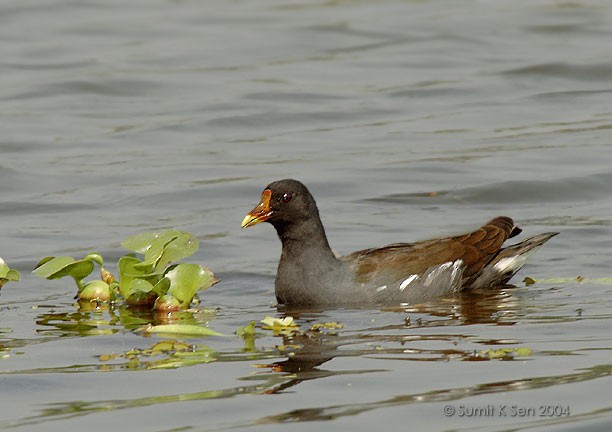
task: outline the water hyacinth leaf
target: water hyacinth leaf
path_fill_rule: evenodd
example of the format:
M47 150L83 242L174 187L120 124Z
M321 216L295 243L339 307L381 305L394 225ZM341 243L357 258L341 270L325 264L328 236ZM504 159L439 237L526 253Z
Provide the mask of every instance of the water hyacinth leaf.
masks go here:
M161 297L167 293L171 285L171 281L166 277L164 276L153 286L153 290L157 295Z
M145 279L152 284L158 283L157 282L156 278L160 276L152 275L143 269L136 266L142 262L137 258L129 255L121 257L118 262L119 276L119 286L121 294L126 300L129 296L129 293L133 280L138 279Z
M134 266L136 269L141 270L148 272L153 272L157 265L165 249L166 245L172 242L176 237L175 235L167 239L165 235L162 235L155 241L151 244L145 253L144 260L140 263Z
M54 273L53 278L59 278L65 276L71 276L76 279L81 280L89 275L94 269L94 265L91 261L85 260L80 260L72 263L68 265L55 274Z
M196 264L179 264L165 274L170 281L170 287L167 293L178 299L182 306L186 307L190 304L197 291L209 288L215 281L214 274L208 269Z
M55 258L54 256L48 256L43 258L35 265L34 269L36 269L40 267L44 264ZM68 258L70 258L69 256Z
M146 254L153 244L160 244L162 245L168 242L171 238L175 236L177 231L173 230L166 230L168 231L152 232L147 232L131 236L121 242L121 246L137 253Z
M126 299L132 280L143 272L134 271L134 265L140 263L140 260L135 257L127 255L120 258L118 262L119 278L119 287L121 295Z
M35 267L32 273L43 278L47 278L62 268L71 263L75 261L75 259L71 257L67 256L63 256L59 257L48 256L39 261L39 262Z
M76 261L71 257L64 256L62 257L56 257L46 261L43 265L38 266L34 269L33 273L39 276L49 279L58 279L65 276L72 276L76 281L80 281L91 273L94 269L94 265L92 261L86 260L80 260Z
M168 231L145 233L130 237L121 244L128 249L144 254L144 260L135 267L150 272L154 270L162 270L169 264L174 261L188 257L197 251L198 247L198 241L194 236L186 232L175 230L166 230Z
M152 262L156 264L162 255L166 247L179 237L176 231L169 231L164 233L152 243L145 253L144 260L146 262Z
M142 261L136 264L135 263L134 269L138 270L144 274L152 273L154 271L155 261Z
M223 336L222 334L208 328L196 325L186 324L167 324L165 325L159 325L155 326L149 325L138 330L147 333L179 334L183 335L198 336Z
M10 269L9 267L1 257L0 258L0 278L4 278L7 274Z
M20 281L20 273L16 270L10 268L1 257L0 260L0 288L8 281Z
M16 270L10 268L1 257L0 259L0 279L4 281L4 282L9 281L16 281L20 280L20 273Z
M136 278L131 281L129 288L127 292L127 299L133 295L138 294L145 294L151 292L153 289L153 285L149 282L143 279L138 279Z
M164 269L172 262L186 258L194 254L198 249L199 245L196 237L188 233L178 231L177 236L165 244L161 255L158 259L155 267L157 270Z
M155 302L158 296L153 290L153 284L145 279L136 278L131 280L130 286L127 292L126 302L130 305L137 306L150 306Z
M0 276L1 279L5 279L7 281L19 281L20 279L20 274L17 270L11 269L9 269L7 273L3 276Z

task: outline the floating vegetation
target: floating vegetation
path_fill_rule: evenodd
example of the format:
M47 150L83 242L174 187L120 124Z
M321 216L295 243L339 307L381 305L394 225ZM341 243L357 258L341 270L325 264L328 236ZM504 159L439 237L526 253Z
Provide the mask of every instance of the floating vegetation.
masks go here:
M525 347L519 348L508 348L490 349L481 351L477 353L477 357L484 359L496 360L510 360L516 357L528 357L532 355L533 351L529 348Z
M9 267L0 256L0 289L7 281L20 281L20 273L16 270Z
M188 336L223 336L222 334L203 326L188 324L164 324L162 325L146 325L136 330L139 332L147 333L178 334Z
M151 348L141 349L132 349L124 353L118 354L103 354L99 356L100 362L108 363L108 368L117 367L117 361L120 361L120 369L137 369L141 370L162 369L171 369L216 361L216 352L209 347L201 344L196 345L176 340L165 340L154 344Z
M589 283L605 285L612 285L612 277L591 278L580 276L565 278L552 278L536 279L529 277L525 277L523 281L527 287L536 284L565 284L574 282L577 283Z
M209 288L218 281L211 270L198 264L184 263L173 263L190 256L198 250L198 241L192 234L174 229L158 232L149 232L129 237L122 242L122 246L135 253L124 256L118 260L119 282L116 281L114 275L103 267L104 260L98 253L92 253L79 260L69 256L51 257L42 258L33 271L35 275L51 280L66 277L72 277L77 285L77 298L82 302L114 302L120 295L128 305L145 307L160 311L170 312L187 309L194 300L197 292ZM100 279L85 281L95 268L96 263L100 268ZM135 254L143 254L143 259L137 258Z
M310 330L315 331L328 330L332 330L341 329L345 326L337 322L328 322L326 323L315 323L311 326Z
M263 324L262 328L268 330L272 330L275 335L291 335L295 333L299 332L299 326L294 322L294 318L290 316L287 316L283 318L278 318L267 316L263 320L259 321Z

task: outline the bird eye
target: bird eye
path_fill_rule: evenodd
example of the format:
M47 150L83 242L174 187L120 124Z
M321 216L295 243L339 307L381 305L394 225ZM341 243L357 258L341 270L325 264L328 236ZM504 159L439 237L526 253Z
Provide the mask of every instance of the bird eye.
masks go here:
M289 193L284 193L280 199L281 202L286 203L290 202L292 198L292 195Z

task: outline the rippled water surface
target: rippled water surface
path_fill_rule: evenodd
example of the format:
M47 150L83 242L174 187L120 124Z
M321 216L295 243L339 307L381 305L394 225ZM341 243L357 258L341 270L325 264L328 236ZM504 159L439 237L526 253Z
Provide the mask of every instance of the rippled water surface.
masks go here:
M5 284L0 294L0 428L31 431L108 430L328 430L609 430L612 426L612 254L612 3L604 0L290 1L145 0L90 2L32 0L0 3L0 113L1 257L22 273L22 281ZM410 241L472 229L498 214L512 216L524 229L523 237L546 231L561 232L528 261L513 287L394 309L285 310L274 305L273 281L281 244L268 224L241 231L240 222L270 181L287 177L302 179L316 196L333 248L341 253L398 241ZM201 295L201 305L172 319L212 328L227 336L206 338L145 336L134 329L165 320L120 306L93 311L80 310L73 304L74 286L68 280L45 281L29 273L42 256L101 253L115 272L122 238L161 227L185 230L197 234L201 248L190 260L210 266L222 281ZM258 327L256 338L241 338L233 332L253 320L293 315L301 331L283 335ZM171 349L159 350L156 342L173 340ZM313 324L340 323L317 329ZM526 287L525 275L537 281Z

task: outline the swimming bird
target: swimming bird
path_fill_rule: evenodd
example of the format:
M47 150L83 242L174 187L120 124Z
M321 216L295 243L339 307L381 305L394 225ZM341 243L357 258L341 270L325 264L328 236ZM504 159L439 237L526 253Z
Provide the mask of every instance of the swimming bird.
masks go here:
M329 244L315 200L304 184L291 178L270 183L263 191L260 203L243 218L242 225L243 229L265 221L273 225L282 244L282 250L275 281L275 294L279 304L305 306L328 305L387 305L418 302L436 297L445 296L464 290L504 285L524 264L528 256L558 232L542 233L510 246L502 247L505 241L521 232L510 217L502 216L494 218L473 232L460 235L410 243L396 243L381 247L360 250L337 258Z

